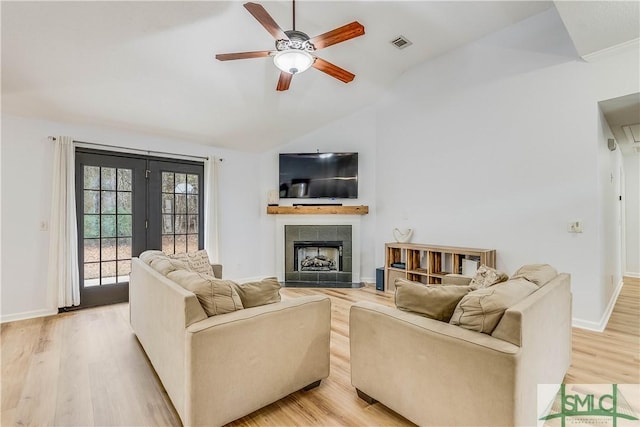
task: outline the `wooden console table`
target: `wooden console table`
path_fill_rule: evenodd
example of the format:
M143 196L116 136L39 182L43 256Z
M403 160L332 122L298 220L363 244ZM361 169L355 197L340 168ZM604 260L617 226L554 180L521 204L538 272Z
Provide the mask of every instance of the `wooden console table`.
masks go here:
M363 215L368 214L369 207L363 205L357 206L334 206L330 205L324 206L318 205L316 206L267 206L267 214L319 214L330 215L334 214L347 215Z

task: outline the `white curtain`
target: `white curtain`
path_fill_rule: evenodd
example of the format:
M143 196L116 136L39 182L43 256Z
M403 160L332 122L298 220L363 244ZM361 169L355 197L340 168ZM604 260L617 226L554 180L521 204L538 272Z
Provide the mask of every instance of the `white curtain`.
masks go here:
M215 157L211 157L204 161L205 186L204 203L204 246L207 251L211 262L219 262L219 238L218 215L218 171L220 160Z
M48 278L50 289L57 289L58 297L58 308L80 305L78 258L75 189L75 161L73 139L70 137L58 136L54 143L52 190L52 202L50 220L50 236L49 255Z

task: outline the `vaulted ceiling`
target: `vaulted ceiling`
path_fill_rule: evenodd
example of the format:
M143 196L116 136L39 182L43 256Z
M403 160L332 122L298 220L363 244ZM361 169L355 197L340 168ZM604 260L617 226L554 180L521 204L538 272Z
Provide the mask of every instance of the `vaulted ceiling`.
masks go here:
M296 2L296 28L314 36L356 20L365 26L365 35L317 52L319 56L356 74L354 82L345 84L313 69L294 77L290 90L276 93L275 88L279 73L270 58L221 62L214 59L216 53L274 49L273 38L237 1L2 2L2 110L7 113L77 123L98 125L196 141L217 146L261 152L373 103L407 69L554 6L553 2L505 1L448 2L444 1L302 1ZM558 9L570 33L572 26L580 41L575 43L582 56L591 49L602 50L601 39L583 31L584 14L601 16L602 11L572 1L573 6L562 5ZM285 31L292 27L291 1L260 2ZM633 37L633 18L631 27L612 35L606 28L597 30L610 35L604 44L619 44ZM401 34L414 44L400 51L389 42ZM638 2L623 2L627 9L637 8Z

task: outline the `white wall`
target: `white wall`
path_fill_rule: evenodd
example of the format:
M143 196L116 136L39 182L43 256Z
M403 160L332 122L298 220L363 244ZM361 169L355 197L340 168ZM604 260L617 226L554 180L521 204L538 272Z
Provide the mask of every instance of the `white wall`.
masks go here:
M640 278L640 154L633 154L624 157L625 189L624 188L625 205L625 232L626 262L624 274L627 276Z
M615 191L609 182L609 173L619 165L619 154L609 152L603 139L598 101L638 90L638 52L591 64L579 60L554 8L514 26L408 72L379 110L378 117L385 117L385 126L380 126L378 162L378 229L384 230L408 215L416 230L415 241L497 248L498 267L511 273L522 264L544 262L571 273L574 298L574 317L581 326L600 328L613 291L610 277L619 278L620 256L616 240L603 237L610 231L611 205L602 205ZM567 223L575 219L583 220L584 233L567 234ZM386 173L385 166L394 160L406 173ZM380 236L378 247L389 237Z
M256 189L256 178L252 171L259 169L259 156L180 141L94 127L69 124L2 115L2 188L2 224L1 306L2 321L56 312L55 292L47 288L46 277L48 253L48 232L39 231L39 222L49 220L53 145L46 138L50 135L68 135L77 140L109 144L135 148L205 156L214 155L225 158L220 168L219 180L221 213L220 248L219 260L224 264L224 277L249 277L258 275L261 269L246 256L247 248L255 247L255 237L260 235L259 217L262 208Z
M359 190L357 199L341 199L334 201L346 205L368 205L370 214L361 217L361 268L360 275L362 280L371 281L375 280L374 246L375 226L375 197L377 176L375 168L376 162L376 125L375 110L366 108L354 114L331 123L276 149L263 154L261 160L263 206L267 205L266 195L269 190L278 188L278 153L283 152L327 152L338 151L359 153L359 174L358 178ZM271 257L265 257L264 271L270 271L275 265L275 217L263 213L262 222L265 232L263 241L265 245L263 253L272 253ZM280 205L290 205L295 202L310 202L306 200L281 199Z
M379 229L386 230L407 215L416 230L414 241L497 249L497 267L511 274L524 263L548 263L572 274L576 317L590 320L603 310L599 289L599 257L597 173L597 105L590 89L589 65L578 60L559 17L551 10L413 70L405 75L379 113L387 121L379 136ZM584 222L584 234L567 234L567 223L578 218ZM396 163L404 173L385 173L385 164Z

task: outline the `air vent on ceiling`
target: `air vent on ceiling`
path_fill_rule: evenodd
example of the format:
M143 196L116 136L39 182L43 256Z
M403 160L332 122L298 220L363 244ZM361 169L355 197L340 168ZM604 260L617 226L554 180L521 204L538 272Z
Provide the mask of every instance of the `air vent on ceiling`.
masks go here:
M408 40L408 39L401 35L390 42L399 49L403 49L411 45L413 43L412 42Z

